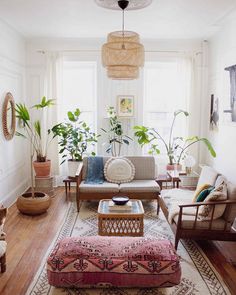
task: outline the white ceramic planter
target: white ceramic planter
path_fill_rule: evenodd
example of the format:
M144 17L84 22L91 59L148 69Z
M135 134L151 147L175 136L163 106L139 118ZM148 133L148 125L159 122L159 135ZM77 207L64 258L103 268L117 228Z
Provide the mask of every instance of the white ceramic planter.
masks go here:
M80 163L82 162L78 161L72 161L70 160L66 163L68 163L68 176L71 177L75 177L76 173Z

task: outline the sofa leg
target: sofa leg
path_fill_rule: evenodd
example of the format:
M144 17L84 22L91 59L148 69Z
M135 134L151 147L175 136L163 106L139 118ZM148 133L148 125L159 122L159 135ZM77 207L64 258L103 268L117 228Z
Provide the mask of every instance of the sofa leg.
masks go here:
M4 254L0 259L1 269L1 273L4 273L6 270L6 254Z
M176 235L175 240L175 248L177 251L179 240L179 239Z
M160 207L158 200L157 198L157 215L159 215Z

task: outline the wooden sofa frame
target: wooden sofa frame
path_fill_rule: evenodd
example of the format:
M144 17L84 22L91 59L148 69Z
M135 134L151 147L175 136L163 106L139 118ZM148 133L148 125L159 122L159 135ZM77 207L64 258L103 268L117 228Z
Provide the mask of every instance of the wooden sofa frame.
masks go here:
M77 170L75 179L76 183L76 194L77 210L79 213L80 206L80 202L84 200L95 200L110 199L114 196L122 195L123 197L124 193L122 192L117 193L105 192L95 192L87 193L79 192L79 188L80 184L82 181L82 177L83 163L80 163L80 164ZM153 199L157 200L159 193L160 192L134 192L136 193L129 192L125 192L125 195L129 197L131 199L142 199L153 200ZM144 195L145 193L145 197L143 197Z
M225 204L226 206L225 210L228 210L231 206L236 204L236 201L225 200L227 201L209 202L202 202L180 205L179 204L179 209L178 220L177 224L175 223L170 224L172 229L175 234L175 248L177 251L178 244L180 239L206 240L232 241L236 241L236 232L231 229L232 220L225 219L225 224L223 230L216 230L212 229L212 223L214 222L213 218L216 205ZM210 221L208 219L209 225L206 229L201 228L201 229L197 228L198 214L200 206L204 205L209 205L213 206L213 208ZM182 227L182 221L184 212L184 208L191 208L195 208L197 207L195 215L194 222L192 228L186 228ZM164 201L159 195L158 197L158 202L157 213L159 213L160 207L168 221L168 215L169 213Z

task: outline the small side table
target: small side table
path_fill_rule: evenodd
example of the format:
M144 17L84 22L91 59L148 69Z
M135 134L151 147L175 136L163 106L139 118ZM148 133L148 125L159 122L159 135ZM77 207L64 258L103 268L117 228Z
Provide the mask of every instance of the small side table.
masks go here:
M70 193L71 183L75 183L77 182L75 177L69 177L65 179L64 178L63 183L65 183L66 198L67 200L68 196L68 189L69 187L69 191Z

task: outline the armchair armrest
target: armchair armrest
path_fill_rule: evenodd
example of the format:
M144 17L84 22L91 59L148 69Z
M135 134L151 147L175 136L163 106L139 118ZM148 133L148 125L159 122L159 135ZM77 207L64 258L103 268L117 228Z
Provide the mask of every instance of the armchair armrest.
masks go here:
M210 205L225 204L236 204L236 200L234 201L227 200L223 201L216 201L204 202L200 202L192 203L188 204L178 205L180 208L189 207L200 207L202 205Z
M199 207L204 205L208 205L213 206L213 208L210 219L206 221L209 221L209 227L206 229L210 230L212 229L212 225L215 208L215 206L220 205L226 205L226 208L231 205L236 204L236 200L234 201L230 200L226 200L224 201L219 201L201 202L193 203L189 204L179 205L179 210L177 226L180 228L181 228L182 222L183 209L193 207L191 208L196 208L195 218L194 222L193 227L192 229L196 229L196 226L198 217ZM227 229L227 226L230 221L229 220L225 220L224 231Z

